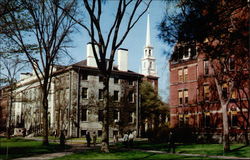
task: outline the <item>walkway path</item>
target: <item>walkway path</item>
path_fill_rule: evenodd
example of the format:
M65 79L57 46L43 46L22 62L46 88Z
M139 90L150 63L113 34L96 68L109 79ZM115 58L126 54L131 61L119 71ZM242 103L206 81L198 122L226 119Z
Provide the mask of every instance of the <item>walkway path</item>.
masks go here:
M41 154L29 157L25 157L14 159L15 160L47 160L61 157L75 153L80 152L84 151L82 150L92 149L95 147L86 147L86 145L80 144L67 144L71 146L71 148L67 149L66 148L64 152L51 153Z
M47 160L56 158L65 156L66 155L72 154L74 152L59 152L57 153L51 153L38 155L31 157L26 157L14 159L15 160Z

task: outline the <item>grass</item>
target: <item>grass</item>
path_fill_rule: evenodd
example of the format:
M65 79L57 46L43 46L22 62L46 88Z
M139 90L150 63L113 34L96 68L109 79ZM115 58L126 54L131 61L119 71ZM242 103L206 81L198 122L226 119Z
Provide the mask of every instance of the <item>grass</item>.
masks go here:
M101 153L100 149L82 150L82 152L73 154L58 158L55 160L78 159L214 159L216 158L203 157L189 156L170 154L160 154L152 153L141 151L129 150L120 143L116 145L111 147L110 153ZM9 159L21 157L27 157L40 154L58 152L62 151L66 148L61 148L57 143L52 143L48 146L43 146L41 141L37 141L29 140L21 138L11 138L13 139L0 138L0 160ZM231 144L231 152L223 154L223 148L221 144L177 144L176 151L177 153L196 154L219 156L223 155L225 156L246 157L250 157L250 146L244 146L240 144ZM134 143L134 145L132 148L136 149L153 150L157 150L166 151L168 148L168 144L164 143L160 144L149 143L146 141L139 141Z
M57 152L64 150L66 148L61 148L59 144L52 143L51 142L49 146L43 146L41 141L26 140L21 138L13 138L9 139L5 138L0 138L0 159L11 159L21 157L28 157L34 155L46 153L50 153ZM68 146L65 147L68 148Z
M244 146L244 144L232 144L230 145L231 149L231 152L227 153L224 153L223 150L223 145L221 144L176 144L176 152L178 153L197 154L209 155L218 156L226 156L245 157L250 157L250 146ZM157 144L151 143L145 141L141 141L139 142L135 142L134 146L133 148L150 150L154 150L167 151L168 149L168 144L166 143ZM120 145L122 144L117 144Z
M76 160L95 159L124 159L128 160L143 159L210 159L212 158L204 157L195 157L185 156L170 154L158 154L145 152L139 151L131 151L119 149L111 149L110 153L102 153L98 151L100 150L85 150L84 152L78 153L73 154L58 158L52 159L55 160L69 160L67 159Z
M250 146L245 146L242 144L232 144L231 147L231 152L225 153L223 151L223 145L221 144L191 144L189 145L183 145L177 146L177 152L182 153L186 153L201 154L210 155L227 156L244 157L250 157Z

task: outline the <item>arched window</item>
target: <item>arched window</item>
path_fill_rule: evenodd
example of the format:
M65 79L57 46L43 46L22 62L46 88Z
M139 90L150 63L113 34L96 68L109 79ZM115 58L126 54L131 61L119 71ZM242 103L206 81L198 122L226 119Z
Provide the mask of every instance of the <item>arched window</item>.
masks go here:
M151 50L149 48L149 54L147 55L151 56Z

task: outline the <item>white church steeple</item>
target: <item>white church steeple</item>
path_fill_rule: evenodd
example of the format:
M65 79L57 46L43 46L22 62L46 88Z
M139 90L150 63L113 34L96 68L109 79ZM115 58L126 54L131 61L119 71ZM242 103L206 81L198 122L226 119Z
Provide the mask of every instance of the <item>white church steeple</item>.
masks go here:
M155 59L153 55L153 47L151 46L150 37L150 23L149 14L148 14L147 18L147 22L146 39L146 45L145 43L143 58L141 60L141 74L142 74L146 76L157 76L156 69Z
M150 39L150 20L149 15L148 13L147 20L147 25L146 38L146 47L150 47L151 46Z

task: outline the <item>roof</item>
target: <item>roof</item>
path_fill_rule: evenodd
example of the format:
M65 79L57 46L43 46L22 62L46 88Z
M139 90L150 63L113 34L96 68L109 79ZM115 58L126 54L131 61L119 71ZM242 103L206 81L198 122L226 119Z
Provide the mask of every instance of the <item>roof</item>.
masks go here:
M78 68L79 67L83 69L97 71L99 71L97 67L95 67L87 66L87 60L85 60L87 59L83 60L69 66L76 67ZM119 72L118 67L119 66L115 65L113 67L112 73L122 74L125 75L125 74L127 75L131 75L143 77L143 75L130 70L126 71L128 72L124 71L120 71Z

